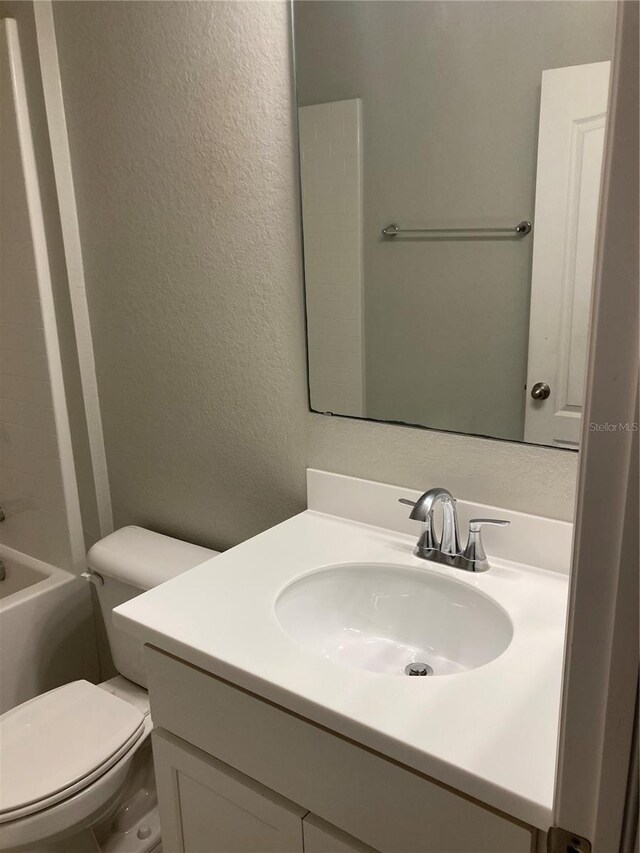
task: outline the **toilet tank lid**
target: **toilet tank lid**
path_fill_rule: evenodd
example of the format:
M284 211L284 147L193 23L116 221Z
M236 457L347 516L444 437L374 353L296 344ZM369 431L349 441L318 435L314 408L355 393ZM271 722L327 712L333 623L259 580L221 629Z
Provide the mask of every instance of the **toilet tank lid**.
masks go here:
M161 534L136 526L125 526L95 543L88 552L87 561L89 568L104 576L126 583L142 590L150 589L216 556L219 552Z

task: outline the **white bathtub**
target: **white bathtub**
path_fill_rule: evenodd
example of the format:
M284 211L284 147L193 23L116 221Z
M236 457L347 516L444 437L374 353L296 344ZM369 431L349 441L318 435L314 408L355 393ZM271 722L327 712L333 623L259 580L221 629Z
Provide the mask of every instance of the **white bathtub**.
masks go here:
M70 573L20 553L0 544L0 559L5 565L6 577L0 584L0 713L41 693L72 680L83 678L98 682L96 640L89 584Z

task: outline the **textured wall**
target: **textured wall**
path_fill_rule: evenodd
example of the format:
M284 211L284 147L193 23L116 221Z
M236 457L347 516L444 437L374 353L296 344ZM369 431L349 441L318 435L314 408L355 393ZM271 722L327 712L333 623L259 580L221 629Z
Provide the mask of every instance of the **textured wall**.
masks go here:
M523 439L532 246L532 236L516 241L489 240L385 241L379 231L392 221L409 226L508 225L534 217L535 172L542 69L594 62L612 58L616 5L610 2L506 2L492 0L465 2L381 2L304 0L294 5L299 103L314 104L356 97L362 98L365 214L364 221L367 414L372 417L513 439Z
M117 525L135 522L211 545L230 546L305 507L305 467L309 464L418 487L443 483L465 497L568 518L573 509L576 454L314 415L307 412L299 228L288 6L284 3L56 2L56 25L80 221L115 520Z
M293 164L285 8L265 3L62 3L54 9L80 223L115 522L119 525L132 520L218 546L228 546L297 511L304 500L304 340Z

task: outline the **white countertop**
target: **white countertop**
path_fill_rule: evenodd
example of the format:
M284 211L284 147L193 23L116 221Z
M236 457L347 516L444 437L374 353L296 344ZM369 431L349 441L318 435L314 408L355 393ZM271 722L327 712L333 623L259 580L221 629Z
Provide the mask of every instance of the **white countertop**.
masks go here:
M356 741L536 827L548 830L552 813L568 581L567 574L539 569L493 557L490 571L474 575L420 560L412 554L417 537L309 510L115 609L114 624L155 646ZM275 618L274 604L280 592L300 575L324 566L355 562L392 563L452 577L489 595L508 612L514 627L513 639L504 653L484 666L456 675L427 678L407 678L348 668L320 657L288 637Z

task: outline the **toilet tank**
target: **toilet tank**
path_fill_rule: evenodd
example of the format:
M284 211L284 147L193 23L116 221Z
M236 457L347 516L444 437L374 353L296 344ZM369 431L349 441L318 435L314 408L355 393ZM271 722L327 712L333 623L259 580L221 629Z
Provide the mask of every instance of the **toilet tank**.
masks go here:
M116 531L94 544L88 553L87 563L96 588L114 664L119 673L139 685L148 687L144 667L143 643L130 635L114 627L111 613L115 607L215 556L218 552L135 526L127 526Z

